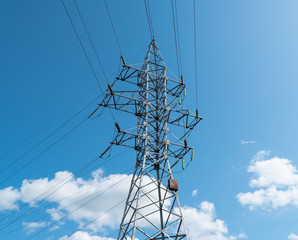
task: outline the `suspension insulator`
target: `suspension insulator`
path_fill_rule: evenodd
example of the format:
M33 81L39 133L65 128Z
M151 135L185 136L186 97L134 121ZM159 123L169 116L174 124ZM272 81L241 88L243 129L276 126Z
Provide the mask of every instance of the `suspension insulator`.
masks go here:
M198 109L196 109L196 117L200 116L199 115Z
M186 88L184 88L183 91L183 97L186 97Z
M181 99L182 98L178 97L178 105L181 105Z
M194 149L192 149L191 154L191 162L194 158Z
M122 54L121 57L120 57L124 66L126 65L125 60Z
M187 145L187 140L185 138L184 141L185 148L187 148L188 144Z
M113 92L112 88L110 84L108 84L108 87L111 93L112 95L113 93Z
M118 132L122 131L121 130L119 125L116 121L115 123L115 127L116 126Z
M184 158L183 160L182 158L182 168L184 171L185 167Z
M181 81L182 85L184 83L184 79L182 74L181 76Z

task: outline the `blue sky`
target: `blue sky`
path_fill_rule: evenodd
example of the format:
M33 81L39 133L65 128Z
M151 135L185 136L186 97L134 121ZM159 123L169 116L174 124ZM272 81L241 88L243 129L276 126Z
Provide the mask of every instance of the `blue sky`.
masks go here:
M262 240L298 239L297 217L298 209L297 144L298 128L296 122L298 115L297 105L298 21L298 1L256 0L245 1L241 0L198 0L197 5L197 25L199 108L200 115L204 118L192 135L189 142L195 149L195 159L185 171L176 175L180 185L179 195L182 206L190 208L197 214L207 211L213 217L211 222L217 232L216 218L222 220L228 230L215 240L240 238L246 235L247 239ZM0 3L0 43L1 49L0 68L1 154L0 165L1 169L15 160L99 95L97 85L60 1L2 1ZM0 215L2 224L8 223L24 212L23 205L28 209L24 194L20 193L23 180L53 179L57 172L67 171L71 173L104 151L114 132L114 124L109 113L105 111L102 117L89 120L19 173L1 185ZM150 39L143 0L121 1L112 0L108 2L124 56L128 63L141 63ZM103 1L87 1L77 0L107 75L112 80L119 68L119 52ZM181 44L183 73L187 88L186 106L195 112L195 94L193 24L193 1L177 1ZM151 0L150 5L154 30L157 42L168 69L177 75L175 48L170 1ZM96 106L96 101L58 132L0 175L1 182L15 170L32 159L92 112ZM103 165L97 181L119 174L134 165L135 152L128 152ZM106 84L71 0L65 1L103 87L106 88ZM79 227L79 220L69 218L56 230L43 232L34 239L57 239L70 234ZM36 215L23 217L0 232L2 234L32 222L37 218L47 214L41 205ZM40 230L42 226L34 228L28 225L24 228L6 235L2 239L25 239L33 234L27 229ZM112 225L100 230L84 229L91 234L115 238L116 227ZM239 193L254 193L263 189L265 193L262 197L240 198ZM82 176L85 185L98 184L90 172ZM124 124L133 120L128 116L115 113L116 118ZM43 226L47 226L53 220L49 214ZM126 149L113 149L114 156ZM55 207L60 204L52 198ZM192 192L197 189L197 195L192 196ZM36 135L24 141L37 131Z

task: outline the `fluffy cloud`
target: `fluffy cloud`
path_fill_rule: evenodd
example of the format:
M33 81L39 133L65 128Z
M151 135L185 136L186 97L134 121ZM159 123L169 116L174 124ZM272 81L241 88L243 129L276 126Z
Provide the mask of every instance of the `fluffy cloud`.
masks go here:
M298 176L297 169L290 160L283 158L275 157L268 159L264 158L270 153L267 151L259 151L256 155L252 160L250 165L247 171L255 175L250 179L249 186L257 189L253 192L239 193L236 197L242 205L247 205L252 210L258 207L265 208L275 208L282 207L288 205L292 205L298 208Z
M77 232L71 236L70 237L66 236L65 236L61 238L58 239L61 240L67 240L65 239L70 240L114 240L116 239L105 237L101 237L93 235L91 235L87 232L83 231L79 231Z
M228 229L226 225L223 220L217 219L216 220L216 216L214 204L206 201L200 204L198 208L189 207L185 207L182 209L185 220L185 223L187 227L190 239L195 240L229 240L243 238L247 235L242 234L238 236L230 236L228 233Z
M293 233L291 233L288 237L289 240L298 240L298 235L296 235Z
M64 235L60 240L66 239L73 240L114 240L110 238L95 236L98 232L102 236L107 236L110 232L118 229L123 212L124 206L124 202L114 208L111 208L122 200L126 199L132 175L122 174L114 174L105 176L103 170L99 169L92 174L89 179L77 178L70 172L67 171L57 172L52 179L44 178L33 180L24 180L21 187L17 190L12 187L0 190L0 196L8 197L6 199L0 198L1 210L18 208L18 202L26 203L32 206L38 205L40 199L47 197L46 201L54 205L45 209L52 219L48 222L23 222L26 232L31 233L43 227L48 227L51 232L60 227L67 221L72 221L78 224L80 228L86 231L79 231L69 237ZM216 218L215 208L213 203L207 202L202 202L197 208L186 206L182 208L190 238L194 240L198 239L227 240L238 239L244 237L240 235L234 236L229 235L227 226L224 221ZM152 185L148 184L149 178L144 177L143 181L146 186L143 191L151 195L152 198L158 198L157 191L152 191ZM158 212L150 219L154 222L159 220ZM44 190L48 190L52 194L45 195ZM143 201L140 206L149 204ZM165 205L169 206L170 203L168 199ZM57 220L58 224L53 225ZM154 205L152 207L159 207ZM112 210L107 212L110 208Z
M242 233L237 236L232 236L228 234L228 229L224 221L216 218L215 208L213 203L205 201L200 204L198 208L188 207L183 207L182 211L185 218L185 222L189 235L190 239L195 240L234 240L248 237ZM87 232L79 231L73 235L69 237L65 236L59 239L60 240L106 240L114 240L113 238L101 237L95 235L91 235ZM176 208L175 211L179 211Z
M45 222L23 222L22 225L24 226L27 233L28 234L29 234L36 231L38 229L46 226L48 224Z
M43 193L45 189L57 189L53 186L61 186L61 188L48 197L46 201L57 203L58 206L47 210L47 211L52 217L52 219L56 221L62 218L75 221L81 225L83 225L100 215L103 215L98 221L94 221L90 226L93 230L102 230L106 227L116 227L122 214L123 204L106 213L106 210L117 204L120 201L124 199L127 194L131 176L123 174L115 174L107 176L103 176L103 171L100 169L92 173L92 178L85 180L81 178L74 178L73 174L69 172L58 172L52 180L45 179L41 179L30 181L24 180L21 188L22 200L29 203L35 198ZM63 185L61 183L65 182L65 179L72 179L68 183Z
M118 226L124 208L123 204L116 207L107 213L104 213L110 208L126 198L130 183L131 175L121 174L114 174L107 176L103 176L103 171L100 169L93 173L91 178L85 180L81 178L75 178L73 174L67 171L57 172L53 179L44 178L33 180L24 180L20 189L15 189L11 187L0 190L0 211L18 209L18 203L22 201L32 206L38 205L40 199L47 197L46 201L53 204L52 208L47 208L46 212L51 215L53 221L58 221L63 218L63 220L71 220L83 225L100 215L102 215L99 221L95 221L88 227L94 230L102 230L107 227L114 228ZM37 223L22 223L27 232L32 232L38 228ZM45 190L50 191L44 195Z
M7 187L7 188L0 190L0 211L6 210L10 210L17 209L18 207L18 205L16 204L16 200L17 201L21 198L20 194L18 190L13 188L14 187Z

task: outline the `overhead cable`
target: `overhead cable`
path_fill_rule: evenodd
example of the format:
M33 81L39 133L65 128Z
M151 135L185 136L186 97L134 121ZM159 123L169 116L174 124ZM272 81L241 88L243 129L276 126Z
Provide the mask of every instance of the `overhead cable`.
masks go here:
M21 217L29 215L29 212L34 208L38 206L38 204L42 203L44 201L50 196L56 192L66 184L74 179L77 175L75 172L74 175L70 177L68 177L64 179L47 190L30 201L31 203L30 205L31 207L19 216L7 223L0 226L4 226L0 231L4 230L7 227L13 223L21 218ZM87 168L95 162L98 158L97 156L96 158L90 161L79 169L76 171L79 173ZM0 222L8 217L14 213L12 211L11 213L5 216L4 218L0 219ZM17 209L20 210L26 206L26 204L23 204L22 206ZM40 198L44 196L45 194L49 194L47 196L41 199ZM58 188L54 189L54 188L59 185L60 185ZM49 191L54 190L51 192ZM36 200L38 200L39 198L39 201Z
M32 204L32 206L27 210L23 213L9 222L5 224L1 225L0 230L1 231L2 231L15 222L25 216L27 216L30 211L39 204L46 200L46 199L58 190L63 186L74 178L73 175L69 180L63 183L63 181L67 179L65 179L59 183L63 184L55 190L44 198L39 201L37 202L39 203ZM43 195L48 192L49 188L47 191L30 201L33 202L39 198ZM50 190L54 188L57 185L55 185L51 187ZM97 160L97 158L94 160L93 161ZM25 206L24 204L23 206Z
M104 0L105 5L107 10L110 22L111 23L115 38L116 38L116 40L118 47L119 50L121 55L123 55L122 52L120 45L119 40L117 36L116 32L112 19L109 8L107 4L106 0Z
M79 177L88 172L103 165L116 158L128 151L129 150L126 150L122 152L113 157L106 161L84 172L88 167L92 165L95 161L99 159L101 157L97 157L86 164L77 170L70 178L68 177L64 179L57 184L56 184L49 189L47 189L47 191L43 193L31 200L31 202L35 202L36 200L41 199L40 200L35 203L30 205L30 208L20 215L9 222L5 224L1 225L0 231L4 230L5 229L12 224L23 217L29 215L31 210L37 207L38 205L46 200L65 185L77 177ZM126 170L121 173L122 174L126 172L131 169L131 168ZM12 213L10 214L5 216L5 219L6 218L11 215L12 215ZM10 232L3 234L5 235L11 232L10 230ZM20 228L13 230L14 231L18 230ZM46 194L47 194L44 198L43 196ZM58 187L55 189L53 188ZM39 198L43 197L42 199ZM24 203L23 208L25 205Z
M83 44L75 27L71 17L64 2L64 0L60 0L64 8L70 22L72 26L78 40L86 58L89 65L98 85L100 89L102 94L104 94L104 92L101 86L98 78L93 67L85 49ZM116 122L116 120L113 113L110 108L110 112L114 121ZM108 82L107 78L106 76L106 81ZM82 17L81 20L83 21ZM85 24L84 25L85 27Z
M177 8L177 1L175 0L174 5L175 9L176 21L177 34L178 46L179 58L180 64L181 74L183 75L182 65L181 56L180 40L179 24Z
M83 51L89 65L95 78L100 89L103 95L104 93L104 92L100 84L99 79L98 79L94 69L92 65L85 49L82 42L76 29L73 22L71 17L64 2L64 0L60 0L64 8L70 22L72 26L78 40Z
M196 96L196 109L198 109L198 81L197 60L197 47L196 34L197 36L196 31L196 4L196 0L193 1L194 15L194 40L195 56L195 80Z
M70 235L65 238L65 240L70 238L72 236L77 232L81 230L97 220L102 217L109 212L127 200L125 199L124 199L118 203L110 208L106 211L90 221L81 227L79 228Z
M2 159L7 156L11 153L13 152L21 146L27 142L34 137L44 129L51 125L52 123L56 121L63 115L71 109L76 105L79 103L96 90L98 88L94 88L70 106L60 114L54 118L37 130L31 135L24 140L23 141L12 148L6 153L0 157L0 159ZM0 169L0 173L2 173L3 169L1 171Z
M96 197L91 199L93 200L101 195L118 184L124 180L122 179L111 185L107 188L99 192L96 192L91 195L88 196L71 203L72 204L65 206L68 207L69 207L81 202L91 197L97 196ZM58 202L61 202L69 198L79 194L82 193L82 192L94 187L95 186L89 186L89 187L67 196L59 200ZM13 229L8 232L1 234L0 237L5 236L18 230L22 229L26 227L24 224L23 226ZM39 219L34 220L34 222L38 222L49 217L51 215L44 215L44 216L37 218ZM50 203L42 208L46 209L51 206L56 204L55 202L54 203ZM103 183L109 181L114 178L116 178L115 176L113 177L100 182ZM133 168L129 168L119 174L123 174L127 172ZM23 213L22 216L28 216L29 213L30 215L30 212L26 211L24 215ZM30 210L38 206L37 204L33 204L35 205L31 207ZM53 225L54 225L60 221L61 219L60 220L55 222ZM52 213L54 213L59 211L59 209L57 209L57 210ZM81 206L77 209L79 209L85 205ZM38 210L33 213L40 211ZM123 152L122 153L118 155L118 156L122 154ZM116 158L117 156L113 157ZM79 177L80 175L76 176ZM19 217L17 220L20 219ZM125 153L127 151L126 149ZM74 212L73 210L72 214ZM69 216L71 213L68 215Z
M148 24L151 37L151 39L154 39L154 34L152 22L150 10L149 4L148 0L144 0L144 1L146 12Z
M65 134L56 141L43 151L40 153L35 157L21 167L19 168L6 178L2 181L1 180L0 185L4 184L6 182L29 165L37 159L42 155L45 153L58 143L67 136L84 123L88 118L86 118L84 119L78 123L78 124Z
M8 165L0 170L0 173L4 172L6 170L11 167L19 161L24 157L31 152L48 139L56 133L71 121L76 117L88 107L97 100L100 96L98 96L76 113L70 118L57 128L47 136L40 141L19 157ZM1 186L4 182L5 182L12 177L13 173L12 175L0 183Z
M62 136L47 148L40 153L35 157L21 167L15 171L10 175L2 181L0 183L1 186L3 184L13 177L22 170L49 150L67 136L85 122L88 118L85 118L74 127ZM100 97L97 97L94 99L89 103L82 109L74 115L63 124L57 128L57 129L40 142L37 144L32 148L29 150L31 151L39 145L51 136L69 122L84 110L98 99ZM20 158L19 158L12 163L10 165L14 164L15 162L20 160ZM27 150L26 155L28 152Z
M88 30L82 15L77 4L76 0L73 0L76 8L78 12L82 23L84 27L86 33L88 37L89 41L96 56L97 60L98 63L102 71L107 83L108 83L108 79L103 67L103 66L100 60L97 52L95 47Z
M46 230L52 227L57 224L62 220L69 216L78 210L85 206L92 201L102 194L106 192L116 185L123 181L123 179L121 179L121 180L113 184L104 190L98 193L90 199L78 207L64 215L63 217L58 220L55 221L39 231L32 235L28 238L26 239L29 240L33 238L41 233ZM125 177L127 178L130 177L129 175ZM119 202L118 206L120 204Z
M181 76L180 67L179 60L179 56L178 45L177 38L176 23L175 17L174 4L173 0L171 0L172 12L173 25L174 33L175 44L176 54L176 59L177 63L178 73L179 79Z

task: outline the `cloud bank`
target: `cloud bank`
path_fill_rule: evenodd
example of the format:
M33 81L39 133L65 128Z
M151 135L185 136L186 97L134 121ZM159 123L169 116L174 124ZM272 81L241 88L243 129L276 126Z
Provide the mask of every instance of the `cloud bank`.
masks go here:
M254 191L243 193L239 193L236 197L243 206L248 206L251 211L257 208L271 209L275 209L279 207L291 206L298 207L298 176L297 169L289 159L276 157L265 159L265 157L269 155L269 151L259 151L252 160L248 168L248 172L254 174L249 183L250 188L255 188Z
M224 221L216 218L216 214L214 204L207 201L203 201L197 208L189 207L183 207L183 213L187 230L189 234L189 238L193 240L230 240L235 239L246 238L246 234L240 234L237 236L233 236L228 234L228 230L227 226Z
M296 235L293 233L292 233L288 236L288 240L298 240L298 235Z
M91 221L93 222L70 236L66 236L60 237L60 240L66 239L73 240L114 240L105 236L110 236L111 231L117 231L122 215L124 207L124 203L119 205L107 213L107 210L118 204L122 200L126 199L132 175L122 174L113 174L105 176L102 169L93 172L89 179L77 178L70 172L66 171L57 172L52 179L46 178L31 180L24 179L20 188L10 187L0 190L0 210L5 214L5 210L17 210L20 203L25 203L31 206L39 204L39 195L48 196L43 194L46 189L54 193L46 198L46 202L51 203L51 206L47 207L46 211L51 217L50 222L22 222L27 235L48 226L49 233L60 227L67 221L71 221L75 223L80 227L84 226ZM230 235L226 223L222 220L216 218L216 213L214 204L208 201L204 201L196 207L183 206L182 210L185 220L186 227L192 240L228 240L244 238L246 234Z

